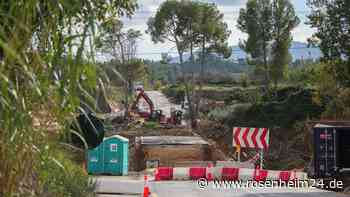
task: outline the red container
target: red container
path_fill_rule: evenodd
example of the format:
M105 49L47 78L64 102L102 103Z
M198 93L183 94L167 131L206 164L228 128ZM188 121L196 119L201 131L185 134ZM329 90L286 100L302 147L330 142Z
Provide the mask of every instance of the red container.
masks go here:
M157 172L155 176L156 181L165 180L172 180L173 178L173 168L169 167L159 167L157 170Z
M239 174L239 168L233 168L225 167L223 168L222 169L222 180L238 180Z
M193 180L197 180L201 178L206 178L206 168L204 167L193 167L189 169L189 175L192 181Z
M279 175L279 179L282 181L289 181L290 180L291 172L289 171L281 171Z

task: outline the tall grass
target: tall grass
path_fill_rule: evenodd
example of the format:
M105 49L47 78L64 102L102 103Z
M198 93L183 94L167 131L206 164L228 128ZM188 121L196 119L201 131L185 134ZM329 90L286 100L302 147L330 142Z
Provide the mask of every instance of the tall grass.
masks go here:
M96 87L96 82L100 80L96 74L97 68L94 63L94 36L99 23L108 17L132 13L136 7L135 1L129 0L23 0L9 1L0 1L0 142L0 196L86 196L91 189L87 177L79 167L65 158L66 153L58 150L58 136L63 133L67 133L70 121L80 107L82 101L86 101L90 106L94 99L91 94Z

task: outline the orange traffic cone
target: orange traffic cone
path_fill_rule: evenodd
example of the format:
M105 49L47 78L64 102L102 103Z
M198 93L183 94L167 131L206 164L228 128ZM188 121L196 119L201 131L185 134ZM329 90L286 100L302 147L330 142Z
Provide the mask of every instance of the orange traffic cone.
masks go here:
M147 183L147 178L148 180L147 175L145 175L144 178L144 186L143 193L143 197L149 197L150 193L150 190Z

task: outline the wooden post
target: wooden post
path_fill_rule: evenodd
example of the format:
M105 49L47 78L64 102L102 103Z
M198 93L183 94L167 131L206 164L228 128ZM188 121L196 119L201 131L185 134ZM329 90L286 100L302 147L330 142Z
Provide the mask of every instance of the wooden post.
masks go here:
M260 169L264 168L263 167L263 155L264 151L262 148L260 151Z

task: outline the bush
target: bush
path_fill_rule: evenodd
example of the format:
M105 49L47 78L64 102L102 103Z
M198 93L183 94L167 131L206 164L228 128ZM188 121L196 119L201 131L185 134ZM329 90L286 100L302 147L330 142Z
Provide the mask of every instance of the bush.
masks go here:
M42 183L43 187L41 195L45 196L66 197L75 197L79 196L90 197L95 196L94 193L95 183L91 180L87 174L83 169L81 165L72 161L72 157L77 157L66 152L60 151L53 151L47 150L43 155L43 161L40 167L40 179ZM50 155L54 155L54 157L48 156Z
M160 90L162 86L163 86L161 81L159 80L158 79L155 83L154 88L156 90Z
M276 94L272 96L263 96L260 102L254 103L250 109L245 114L241 114L241 116L235 117L230 117L227 123L231 125L247 125L263 127L271 127L271 125L278 127L285 128L292 128L297 121L302 121L308 118L318 118L324 109L322 106L320 106L313 102L313 90L309 89L297 88L290 88L289 87L278 90Z
M242 74L240 78L240 83L243 88L247 88L249 85L249 79L247 74Z
M177 85L170 85L172 86L168 86L161 91L168 97L172 98L174 102L179 104L184 100L185 94L185 90L183 86Z
M230 96L229 96L225 99L225 103L231 104L238 103L258 103L262 101L262 92L259 88L247 89L236 88L235 90L231 92Z
M246 112L251 106L251 104L236 104L223 108L217 108L209 112L208 116L209 120L217 121L223 123L227 122L229 120L239 118L239 117L244 115Z
M158 127L160 125L156 122L145 122L144 125L145 128L150 129L154 129Z

